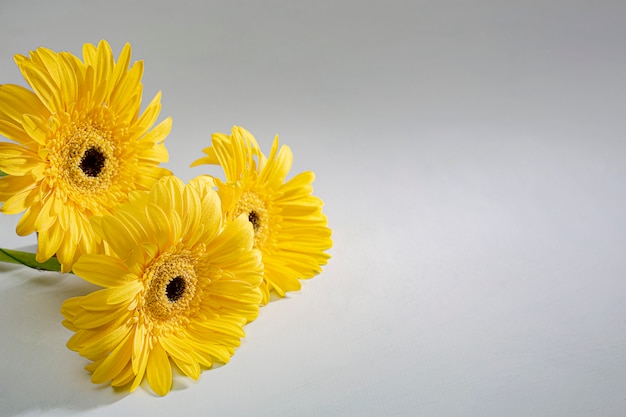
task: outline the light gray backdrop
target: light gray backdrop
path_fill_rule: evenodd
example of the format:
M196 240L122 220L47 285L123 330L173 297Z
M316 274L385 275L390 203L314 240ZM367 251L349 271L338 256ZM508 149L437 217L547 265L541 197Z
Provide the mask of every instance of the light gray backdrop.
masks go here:
M332 259L321 275L305 283L302 291L265 307L229 365L203 373L198 383L179 377L172 392L161 400L142 388L130 395L90 384L84 359L64 346L71 333L62 327L59 307L64 299L93 289L76 278L0 265L0 416L43 415L377 416L614 417L626 415L626 199L624 186L626 177L626 3L622 1L478 0L348 1L47 1L1 0L0 5L0 83L24 83L11 57L41 46L80 53L82 43L108 39L117 55L126 40L132 43L135 59L145 59L145 102L162 89L162 117L173 116L174 128L166 142L172 155L167 166L185 181L213 169L188 167L209 143L210 134L240 124L252 131L267 152L275 133L295 154L294 172L314 169L316 194L324 199L334 239ZM0 216L0 247L31 247L35 238L18 239L13 232L18 216Z

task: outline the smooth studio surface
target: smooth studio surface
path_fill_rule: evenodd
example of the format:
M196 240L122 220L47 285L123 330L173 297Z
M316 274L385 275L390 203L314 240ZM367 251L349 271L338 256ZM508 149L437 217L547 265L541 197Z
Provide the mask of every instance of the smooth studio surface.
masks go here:
M126 41L133 45L133 59L144 59L144 104L159 90L163 91L161 119L173 116L173 129L166 142L171 155L167 167L185 181L204 173L220 174L216 167L188 168L209 143L210 134L240 124L251 131L267 153L275 133L294 150L293 174L308 169L316 172L315 193L323 199L334 241L329 264L299 292L265 306L229 364L203 372L198 383L178 376L171 394L160 399L143 386L131 394L90 383L84 359L64 346L71 333L62 327L59 309L64 299L95 289L75 277L0 264L0 415L95 416L127 415L296 416L454 416L613 417L626 415L626 140L626 24L626 3L615 1L283 1L5 1L0 2L0 83L25 84L12 58L41 46L80 54L82 43L108 39L117 55ZM19 215L0 217L0 247L33 249L35 237L19 238L14 233Z

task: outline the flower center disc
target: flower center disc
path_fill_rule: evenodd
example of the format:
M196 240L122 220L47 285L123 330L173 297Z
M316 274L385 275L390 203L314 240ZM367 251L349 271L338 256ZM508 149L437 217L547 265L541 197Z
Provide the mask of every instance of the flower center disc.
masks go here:
M104 166L106 159L104 155L100 150L95 147L91 147L84 153L79 166L83 173L89 177L97 177L101 172Z
M270 231L270 214L265 202L255 191L246 191L241 196L234 211L236 217L243 213L247 213L249 222L252 224L254 231L254 235L255 247L258 248L264 247L268 242Z
M194 308L197 280L194 257L189 253L183 252L165 253L154 260L144 273L143 277L146 283L146 291L144 295L144 307L151 319L162 323L166 322L170 323L184 321Z
M100 194L107 193L117 177L119 166L119 150L109 131L97 125L86 122L82 124L69 126L65 131L59 132L57 139L52 145L50 154L52 169L57 172L60 179L69 186L72 193L78 192L80 196L94 196Z
M249 214L248 219L253 226L253 227L255 231L259 228L260 224L260 220L258 214L253 210L249 212Z
M167 284L166 289L166 295L169 301L173 303L177 302L181 298L184 293L186 287L185 280L180 276L176 276Z

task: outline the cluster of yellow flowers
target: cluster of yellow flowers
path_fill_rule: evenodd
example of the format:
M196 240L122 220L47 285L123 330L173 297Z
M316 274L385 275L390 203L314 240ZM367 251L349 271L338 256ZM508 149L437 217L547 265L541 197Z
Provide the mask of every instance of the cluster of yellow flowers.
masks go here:
M17 55L14 60L32 90L16 85L0 85L0 134L12 142L0 142L0 211L7 214L23 213L16 230L20 236L38 233L37 267L58 259L58 270L71 273L104 289L66 300L61 307L65 327L75 332L66 345L92 362L85 368L92 373L91 381L134 389L145 379L157 395L166 395L172 387L172 367L196 380L204 368L229 361L244 334L243 326L257 317L260 306L267 304L272 292L278 296L300 289L300 280L315 276L327 262L332 241L321 199L312 194L313 172L304 172L286 180L292 164L292 151L275 138L268 157L261 152L255 138L242 127L233 127L231 134L213 133L210 144L192 165L213 164L223 167L225 180L202 174L186 184L160 165L169 158L164 142L171 129L170 117L155 126L161 107L159 92L141 113L143 61L131 62L131 46L126 43L116 61L107 41L83 45L83 60L71 54L39 47L28 56Z

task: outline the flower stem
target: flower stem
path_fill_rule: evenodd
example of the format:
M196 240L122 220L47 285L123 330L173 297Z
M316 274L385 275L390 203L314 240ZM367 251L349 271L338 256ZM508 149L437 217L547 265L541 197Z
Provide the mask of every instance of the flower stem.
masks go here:
M42 263L36 261L35 254L31 253L6 249L0 248L0 261L24 265L34 269L50 271L61 271L61 266L56 258L52 258Z

